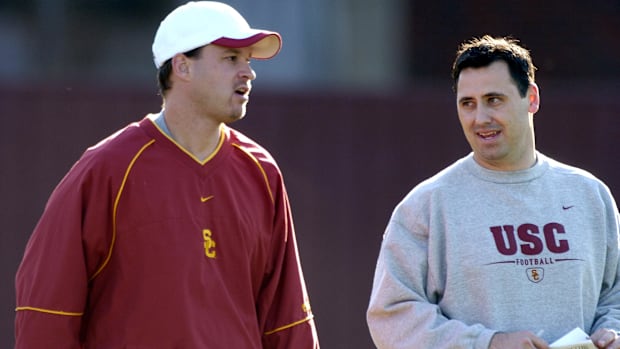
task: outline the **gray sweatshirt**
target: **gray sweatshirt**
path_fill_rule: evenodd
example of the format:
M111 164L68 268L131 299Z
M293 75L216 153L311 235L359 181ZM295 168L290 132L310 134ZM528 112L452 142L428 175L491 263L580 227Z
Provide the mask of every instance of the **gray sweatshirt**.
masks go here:
M536 166L526 170L513 172L492 171L479 166L470 154L414 188L396 207L387 226L379 254L367 316L370 332L378 349L407 348L440 349L444 348L487 349L495 331L544 331L542 337L550 343L578 326L590 334L601 327L620 330L619 220L617 207L607 186L588 172L562 164L538 153Z

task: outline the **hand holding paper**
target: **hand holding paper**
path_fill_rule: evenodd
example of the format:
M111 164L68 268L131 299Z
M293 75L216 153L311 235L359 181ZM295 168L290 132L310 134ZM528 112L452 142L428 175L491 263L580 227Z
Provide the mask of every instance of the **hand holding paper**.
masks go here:
M596 349L596 346L592 342L587 334L580 328L575 328L556 341L550 344L550 348L555 349Z

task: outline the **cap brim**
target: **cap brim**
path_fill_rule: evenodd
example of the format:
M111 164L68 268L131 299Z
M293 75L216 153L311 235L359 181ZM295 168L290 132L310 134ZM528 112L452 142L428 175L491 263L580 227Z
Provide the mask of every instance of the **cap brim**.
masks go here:
M252 47L252 57L256 59L268 59L272 58L278 54L281 48L282 42L280 35L275 32L260 32L244 39L236 39L224 37L212 41L211 44L233 48Z

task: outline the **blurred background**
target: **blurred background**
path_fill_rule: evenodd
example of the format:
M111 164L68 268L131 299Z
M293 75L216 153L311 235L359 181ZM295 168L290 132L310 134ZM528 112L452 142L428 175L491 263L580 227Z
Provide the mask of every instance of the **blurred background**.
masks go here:
M431 1L401 0L239 0L227 1L241 12L252 26L279 31L285 40L281 54L269 61L252 63L258 75L246 118L234 125L270 150L283 170L292 205L301 258L323 348L374 348L366 326L365 313L383 230L395 205L415 185L469 152L457 119L450 70L456 47L465 40L480 35L514 36L533 52L542 104L535 118L538 150L561 161L587 169L607 183L614 194L620 195L620 163L616 152L620 142L620 0L612 0ZM159 22L169 11L186 1L158 0L0 0L0 118L6 127L0 141L0 348L13 348L14 276L26 243L51 191L86 147L149 112L158 112L160 105L150 47Z

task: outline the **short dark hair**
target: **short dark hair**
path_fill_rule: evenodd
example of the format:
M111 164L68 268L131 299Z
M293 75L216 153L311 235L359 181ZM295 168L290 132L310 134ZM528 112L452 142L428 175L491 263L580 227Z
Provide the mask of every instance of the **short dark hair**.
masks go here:
M466 68L476 68L485 67L496 61L502 60L507 63L511 76L517 87L521 97L525 97L530 84L535 83L535 72L536 68L533 64L530 53L527 49L520 45L518 40L510 37L493 37L486 35L480 38L475 38L460 45L457 51L456 58L452 67L453 88L456 93L459 76L462 70Z
M164 96L166 91L172 87L172 84L170 80L170 76L172 69L172 59L167 59L158 70L157 75L158 80L158 84L160 95ZM205 46L203 46L192 50L182 53L189 58L200 58L201 49Z

